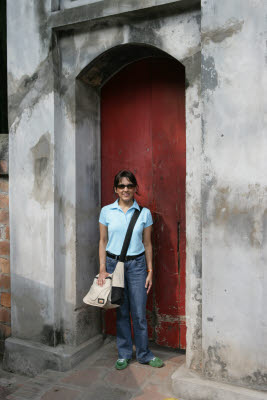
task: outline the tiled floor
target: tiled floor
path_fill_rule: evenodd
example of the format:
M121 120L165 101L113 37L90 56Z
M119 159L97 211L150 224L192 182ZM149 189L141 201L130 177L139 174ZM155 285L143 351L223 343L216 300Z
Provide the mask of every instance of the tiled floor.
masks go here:
M81 363L72 370L64 373L48 370L32 379L20 378L20 380L13 379L13 384L9 384L9 389L2 393L2 398L0 393L0 399L5 400L122 400L162 400L174 398L171 387L171 375L185 360L185 356L176 352L156 347L152 349L155 354L164 360L164 367L158 369L132 361L127 369L118 371L113 367L117 357L117 353L114 340L109 338L102 348ZM7 374L3 372L6 376L6 382L13 377L11 373L7 379ZM0 372L0 389L1 391L1 370Z

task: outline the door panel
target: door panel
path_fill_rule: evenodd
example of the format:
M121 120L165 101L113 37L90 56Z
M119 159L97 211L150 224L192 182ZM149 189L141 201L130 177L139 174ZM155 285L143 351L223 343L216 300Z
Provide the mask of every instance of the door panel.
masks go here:
M102 206L114 202L112 187L114 176L119 170L127 168L136 174L140 189L140 196L136 196L137 201L151 210L153 218L154 279L153 292L149 295L147 309L148 315L149 337L161 345L176 348L185 348L185 239L185 178L186 174L185 111L185 84L184 67L175 60L160 58L158 59L147 59L130 64L112 78L102 89L101 115ZM115 334L115 313L108 311L106 319L107 333Z

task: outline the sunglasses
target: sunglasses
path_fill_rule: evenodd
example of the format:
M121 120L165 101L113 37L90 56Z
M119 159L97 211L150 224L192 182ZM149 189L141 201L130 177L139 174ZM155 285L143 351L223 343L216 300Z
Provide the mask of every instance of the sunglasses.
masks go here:
M128 185L122 184L118 184L117 187L119 189L125 189L127 187L128 189L132 189L136 187L135 186L134 184L126 184Z

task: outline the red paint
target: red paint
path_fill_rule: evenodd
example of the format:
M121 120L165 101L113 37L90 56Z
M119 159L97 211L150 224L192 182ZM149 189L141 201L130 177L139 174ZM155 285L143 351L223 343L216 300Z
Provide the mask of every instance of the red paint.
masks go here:
M186 164L185 121L185 84L184 67L176 61L168 59L146 59L129 65L113 77L102 89L102 130L101 134L102 152L102 206L114 201L112 186L115 173L124 168L130 169L136 174L140 188L140 197L137 196L137 201L151 210L154 222L153 234L155 281L151 295L148 300L148 314L149 336L159 344L176 348L185 348L185 287L185 186ZM107 333L114 334L114 318L110 314L107 318Z
M179 348L180 334L179 326L179 322L175 321L176 322L166 322L164 321L160 323L155 327L157 339L157 344L170 347Z

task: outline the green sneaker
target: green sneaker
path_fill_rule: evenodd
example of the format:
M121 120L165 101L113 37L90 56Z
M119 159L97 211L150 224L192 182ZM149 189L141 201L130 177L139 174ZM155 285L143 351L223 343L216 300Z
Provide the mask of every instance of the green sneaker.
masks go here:
M162 367L163 366L163 362L160 358L156 357L154 357L148 364L153 367L158 368Z
M117 370L121 370L125 369L128 365L130 361L130 359L118 359L116 362L115 367Z

